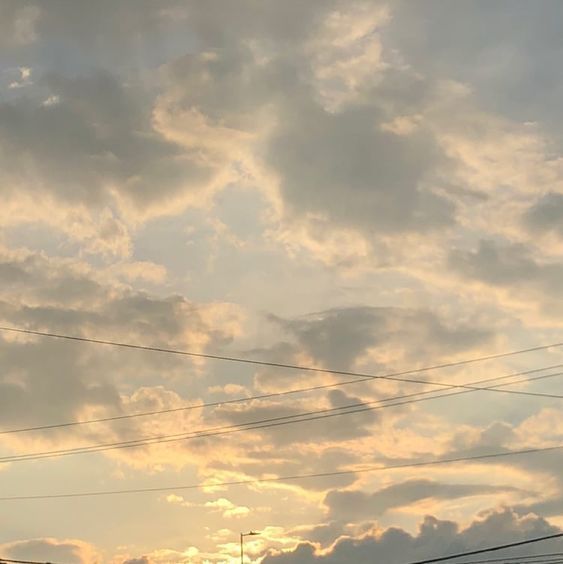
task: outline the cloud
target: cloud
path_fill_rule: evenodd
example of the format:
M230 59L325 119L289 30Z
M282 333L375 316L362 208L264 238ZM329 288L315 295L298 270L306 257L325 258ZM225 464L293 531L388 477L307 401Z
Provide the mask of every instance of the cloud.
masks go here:
M91 66L110 68L145 64L151 66L176 53L179 46L174 41L179 33L178 22L183 22L185 15L185 3L174 0L164 0L156 4L148 0L126 0L118 6L107 0L102 0L94 5L88 4L83 6L69 5L62 0L50 0L47 6L42 2L27 0L23 2L8 0L2 5L3 41L9 49L8 54L16 58L25 47L25 55L30 54L44 65L57 65L70 67ZM181 46L191 45L185 38Z
M28 67L21 67L18 69L20 74L19 78L10 83L9 86L10 89L18 88L22 88L29 85L33 84L31 79L32 69Z
M359 538L343 538L337 541L326 551L317 551L315 545L308 543L302 543L293 550L282 554L265 556L264 563L303 564L315 562L326 562L332 564L344 564L350 562L364 562L383 561L391 564L432 557L468 550L477 549L558 532L559 530L544 519L532 514L520 516L508 508L483 514L465 528L461 529L455 522L439 520L429 516L420 524L418 534L414 536L399 528L391 528L384 530L378 530ZM531 554L549 550L554 544L549 542L530 549Z
M152 205L161 207L183 191L198 191L210 180L214 171L194 152L190 153L163 138L151 125L150 106L143 105L143 101L113 75L101 71L90 76L69 78L53 73L46 75L41 82L48 95L59 98L58 104L38 105L28 98L0 104L0 132L2 130L4 190L6 197L14 197L28 191L47 201L51 198L60 204L73 207L86 206L99 210L111 205L122 205L122 212L127 213L128 205L141 212Z
M26 46L37 41L37 24L42 12L40 7L30 2L20 2L16 0L8 0L2 3L0 33L0 42L5 48Z
M329 223L356 228L368 233L436 229L452 223L453 209L448 201L421 188L425 175L437 157L431 139L416 134L409 137L399 136L379 129L378 124L385 120L375 107L357 107L333 115L305 99L286 109L280 122L280 127L273 133L266 156L267 162L279 179L280 194L289 214L295 215L318 214Z
M563 229L562 225L563 213L563 195L558 193L548 193L541 197L524 215L524 223L533 233L546 233L553 232L559 237L563 236Z
M439 1L431 0L423 4L404 2L394 4L394 17L391 21L386 39L420 72L432 75L450 76L471 85L477 99L488 111L507 116L516 121L538 121L553 131L559 130L560 105L556 102L561 93L562 84L559 76L551 71L562 53L555 22L561 15L561 6L557 1L547 2L540 11L524 1L511 6L509 19L505 5L485 2L464 2L443 7Z
M562 265L560 123L559 35L560 7L550 1L540 10L521 3L506 9L486 2L449 4L339 0L222 0L4 1L0 10L0 45L3 55L0 110L0 322L82 336L377 374L480 355L499 340L507 351L533 334L553 333L559 323ZM172 497L169 505L149 497L83 512L83 524L119 562L220 561L237 550L236 534L212 535L220 519L249 518L277 523L271 546L288 549L300 538L313 542L272 558L290 561L403 561L492 540L492 533L516 537L551 527L529 511L561 517L561 453L442 467L244 485L241 495L211 483L354 469L366 464L391 464L555 444L562 433L556 402L481 393L477 410L473 399L435 402L229 435L108 452L92 464L73 456L52 464L2 465L9 487L25 490L37 476L56 490L82 489L81 479L102 490L150 485L205 482L212 497ZM0 335L0 421L5 428L161 409L335 382L336 375L219 363L6 334ZM185 432L368 401L423 389L413 385L382 381L334 390L42 433L2 437L6 454ZM466 523L477 507L519 495L517 508L483 515L466 528L438 517ZM15 529L32 537L42 524L42 516L14 508ZM445 381L473 380L480 367L468 366L444 373ZM531 356L488 364L492 374L531 363ZM105 508L112 507L109 521L123 518L127 527L94 528ZM408 528L428 506L434 514L414 536ZM399 519L402 529L376 529L375 520ZM65 528L63 510L54 509L52 523ZM270 537L264 536L250 551L254 559ZM115 551L113 529L127 535ZM73 540L63 556L81 553Z
M67 259L55 259L27 251L3 251L0 255L0 316L6 326L25 327L74 335L113 340L146 343L150 333L150 344L196 351L225 346L239 330L241 320L235 310L223 317L232 306L218 304L198 304L178 295L158 296L136 290L91 268L86 264ZM128 355L125 351L97 346L76 345L58 340L25 337L4 332L0 339L0 353L3 369L0 378L0 418L4 429L40 424L53 423L125 412L149 410L195 403L200 393L205 393L208 383L197 384L197 374L204 370L204 364L192 363L187 359L139 354ZM12 450L26 452L76 445L76 438L82 438L80 444L103 442L155 434L160 426L153 421L144 421L145 425L80 427L30 435L5 435L3 444ZM188 398L158 386L142 386L157 376L161 386L164 378L174 388L174 379L180 375L185 378L186 365L192 367L194 376ZM179 425L189 426L192 415L179 413L179 419L163 421L163 432L176 433ZM143 464L151 459L142 457Z
M281 427L274 425L270 428L249 432L262 437L263 441L272 449L290 445L313 444L323 440L334 444L338 442L360 437L367 436L371 433L371 427L378 418L377 412L368 412L360 415L338 418L331 418L303 423L298 422ZM340 390L331 390L327 395L327 401L322 400L314 402L308 399L294 401L290 404L282 401L272 402L262 402L258 405L244 404L239 407L217 409L215 413L221 419L232 424L238 425L253 421L262 421L266 420L274 423L287 417L297 416L301 413L350 405L355 405L362 401L359 397L351 396ZM303 433L304 424L308 432Z
M177 504L186 507L197 507L221 513L222 517L226 519L237 518L247 517L251 512L249 508L245 506L235 504L227 498L218 498L215 500L199 504L185 501L183 497L173 494L166 496L166 500L168 503Z
M237 7L223 0L212 0L204 5L196 1L190 2L188 11L193 31L202 43L215 45L220 48L228 47L235 43L243 43L252 39L269 43L274 47L278 45L288 47L299 45L308 37L311 27L320 22L327 12L345 4L332 0L313 0L305 5L297 0L289 0L281 4L273 0L267 0L258 6L251 0L243 0Z
M430 101L439 96L439 89L404 66L389 61L379 36L389 17L389 10L380 3L309 2L307 8L287 1L282 7L266 2L248 18L242 16L250 7L244 2L226 23L231 8L221 3L189 6L190 21L201 42L200 49L166 65L164 86L155 106L155 122L167 138L187 147L209 144L238 171L237 182L264 192L270 205L270 236L289 245L305 248L326 259L330 250L343 263L375 244L374 235L394 236L411 233L435 233L455 224L455 204L435 189L435 171L449 162L432 129L422 117ZM277 27L283 27L288 36L279 35ZM291 31L284 26L292 20Z
M0 545L3 556L15 559L29 559L45 561L50 560L57 562L65 562L69 564L95 564L103 562L102 557L98 550L92 545L81 540L67 539L69 540L61 540L53 538L38 538L12 542Z
M510 297L506 297L507 301L516 299L522 303L531 305L539 310L546 316L557 315L561 307L561 281L563 277L563 262L536 255L531 247L517 243L501 243L491 240L481 240L476 250L467 250L455 249L450 252L448 262L451 269L466 280L479 282L492 287L510 290Z
M383 346L393 348L396 363L400 359L406 362L439 356L447 349L451 353L466 351L479 346L492 338L490 331L474 325L450 324L435 314L429 311L395 307L359 307L337 308L292 319L285 319L273 316L271 320L282 327L312 359L324 366L339 369L348 369L355 366L366 355L373 355L372 360L379 361L383 364L388 361L384 353L378 360L378 352Z
M105 272L92 268L88 263L62 258L51 258L41 253L26 251L10 251L3 249L0 253L0 274L4 289L0 292L2 316L16 325L28 323L38 327L50 327L62 332L78 334L102 328L107 338L113 336L118 340L142 338L149 327L153 344L166 342L171 346L197 349L210 338L218 344L231 331L238 331L237 327L241 319L236 307L225 304L225 313L230 310L221 327L212 327L222 316L223 306L218 303L210 303L201 309L199 305L179 295L154 296L147 292L136 290L114 278L106 276L113 270ZM130 266L134 269L140 267L133 262ZM122 268L128 273L129 269L126 263ZM210 324L204 321L202 317L207 317ZM232 313L231 322L227 319ZM118 267L117 274L122 275Z
M386 487L370 494L360 490L342 491L332 491L328 493L324 501L328 509L330 519L347 521L356 521L364 519L374 519L392 509L408 506L418 501L429 499L438 500L452 500L465 497L478 496L487 496L501 493L518 491L511 487L493 486L477 484L452 484L423 479L413 479Z
M531 255L530 251L525 246L516 244L500 245L493 241L483 239L475 251L466 251L456 250L452 251L449 258L450 266L468 277L486 282L495 285L511 285L517 283L534 281L541 277L542 269Z

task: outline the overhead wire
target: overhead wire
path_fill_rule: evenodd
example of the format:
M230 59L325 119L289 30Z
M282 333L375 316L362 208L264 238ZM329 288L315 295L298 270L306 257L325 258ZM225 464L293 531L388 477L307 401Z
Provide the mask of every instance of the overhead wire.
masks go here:
M517 558L511 559L513 558L506 558L497 560L498 563L507 564L563 564L563 559L559 558L560 559L551 559L545 560L541 559L533 560L522 560ZM457 564L467 564L464 562L460 562ZM486 560L482 562L490 562Z
M321 373L325 373L370 379L378 379L382 378L389 379L400 376L459 366L534 352L555 348L562 347L563 342L558 342L488 355L406 370L396 372L382 376L359 372L339 370L327 368L258 360L247 358L195 352L161 347L141 345L123 342L97 339L50 332L39 331L12 327L0 326L0 331L4 331L73 341L77 342L98 344L131 349L164 353L191 357L263 366L289 369Z
M430 564L461 558L467 556L503 550L510 548L536 543L563 537L563 533L555 533L553 534L526 540L499 545L487 548L470 551L439 557L411 562L407 564Z
M549 559L545 560L541 559L528 560L524 560L514 557L516 558L509 558L501 559L497 560L498 563L507 564L563 564L563 559L559 558L560 559ZM459 562L459 564L467 564L464 562ZM484 560L484 563L489 561Z
M500 559L496 559L475 561L471 561L472 563L485 564L528 564L563 564L563 558L551 559L524 559L514 556L516 557L508 557ZM461 561L457 564L467 564L467 561Z
M53 562L38 561L22 560L21 560L2 558L0 558L0 564L6 563L15 564L57 564Z
M98 418L41 425L14 429L0 430L1 435L37 431L99 423L172 413L176 412L185 411L243 403L259 400L268 399L301 393L339 387L352 384L367 382L366 378L347 381L269 393L226 400L149 411ZM494 391L504 393L540 397L562 398L562 396L554 394L516 390L502 390L491 388L475 388L472 383L464 384L454 384L430 381L423 381L400 379L401 382L439 386L446 389L457 388L479 391ZM563 367L563 363L510 374L504 377L510 377L535 373L556 368ZM438 390L432 390L424 393L430 393ZM485 382L485 379L478 382Z
M0 331L7 331L91 343L190 356L202 356L206 358L294 369L357 377L356 379L343 382L339 382L246 397L159 410L111 416L80 421L71 421L12 429L0 430L0 435L44 430L120 420L225 405L283 396L355 384L365 381L380 379L447 388L459 388L470 387L470 385L456 384L456 385L440 382L425 380L400 378L400 376L456 366L561 346L563 343L557 343L457 361L450 363L436 365L379 375L322 368L269 362L256 360L199 353L109 341L16 328L0 327ZM552 397L548 394L536 392L508 390L497 390L491 389L491 391L523 395ZM521 372L515 375L528 374L550 369L561 368L563 364L557 364L548 367Z
M0 331L5 331L127 348L247 364L355 377L358 380L311 387L298 390L291 390L247 398L241 398L208 404L108 417L95 420L66 422L29 428L1 431L0 434L13 433L35 430L41 430L140 417L176 411L223 405L298 393L352 384L369 379L397 379L401 376L445 368L464 365L563 346L563 343L554 343L512 351L397 372L380 376L355 372L292 364L263 361L252 359L201 353L96 339L8 327L0 327ZM278 478L233 482L220 484L225 486L286 480L295 480L316 477L399 468L436 464L441 464L521 454L528 454L563 448L561 446L539 449L528 449L523 451L507 452L478 456L418 463L411 465L400 465L367 469L290 476ZM475 551L414 562L409 564L429 564L536 542L563 536L563 533ZM117 493L130 493L144 491L164 491L171 488L152 488L143 489L40 496L15 496L0 498L3 501L19 499L41 499L57 497L71 497L95 495L109 495ZM425 381L417 382L410 379L411 383L443 386L447 388L465 388L461 391L422 399L431 399L486 389L471 387L467 385L452 385ZM49 564L32 561L13 560L0 558L0 562L9 562L25 564ZM562 397L549 394L523 392L524 395L530 395L550 397ZM361 410L325 414L321 418L348 413L355 413ZM205 486L202 485L176 487L172 489L192 489ZM514 390L495 390L490 386L490 390L519 393ZM336 409L342 410L357 406L344 406ZM295 422L303 422L311 419L300 419ZM399 404L388 404L388 408ZM307 414L298 414L302 418Z
M289 481L298 481L304 479L332 477L371 472L395 470L469 462L500 459L508 457L553 452L563 449L563 444L546 447L531 448L515 451L506 451L477 455L465 456L381 466L372 466L354 469L304 474L299 474L264 478L217 482L198 483L196 484L111 490L104 490L50 494L23 495L9 496L0 496L0 501L10 501L70 498L145 493L154 493L179 490L191 490L220 487L227 487L251 485Z
M82 454L94 453L127 448L133 448L150 445L226 435L246 431L264 429L317 420L381 409L458 395L497 387L522 383L562 375L557 373L538 376L520 381L497 384L488 388L473 388L465 390L415 399L413 397L436 393L435 390L420 392L369 402L363 402L337 407L290 415L257 420L237 424L205 429L188 433L178 433L170 435L161 435L111 443L106 443L81 447L8 456L0 458L0 464ZM484 381L491 381L500 380L512 377L512 374L500 377L490 378ZM412 398L400 402L383 404L384 400L388 402L405 398Z
M242 403L308 392L354 384L369 381L363 378L354 380L283 391L212 402L148 411L77 421L71 421L5 430L0 430L0 435L37 431L121 420L199 409ZM475 388L471 382L467 384L454 384L430 381L406 380L401 379L401 382L420 384L425 383L429 385L437 386L447 389L456 388L486 391L494 391L504 393L541 397L561 398L560 395L546 393L517 390L502 390L491 388ZM563 367L563 363L514 373L503 377L493 378L492 380L536 373L557 368ZM478 380L478 384L489 380ZM432 390L424 393L430 393L438 390Z
M488 564L496 562L504 562L512 559L521 561L528 560L536 560L541 558L544 562L555 559L562 560L563 558L563 552L545 553L522 555L515 555L510 557L500 558L496 558L480 560L476 560L464 561L460 564Z

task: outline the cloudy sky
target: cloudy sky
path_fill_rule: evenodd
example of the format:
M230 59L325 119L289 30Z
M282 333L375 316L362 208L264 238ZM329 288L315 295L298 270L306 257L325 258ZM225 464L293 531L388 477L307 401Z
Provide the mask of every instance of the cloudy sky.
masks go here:
M390 0L0 0L0 326L375 375L410 370L563 341L563 79L561 75L563 4L558 0ZM203 484L204 488L106 496L0 501L0 557L90 564L237 563L239 532L254 529L263 533L246 541L248 561L281 564L376 562L391 564L550 533L563 527L562 451L374 472L357 472L369 465L392 466L563 444L561 398L476 390L439 400L425 380L458 385L563 364L563 350L553 348L406 376L420 382L377 380L165 414L0 435L0 498ZM0 426L3 431L162 410L335 384L351 377L113 347L0 331ZM5 457L186 433L403 396L422 392L426 401L307 422L87 454L14 461ZM503 380L503 390L562 395L557 368ZM214 483L350 470L340 476L224 487Z

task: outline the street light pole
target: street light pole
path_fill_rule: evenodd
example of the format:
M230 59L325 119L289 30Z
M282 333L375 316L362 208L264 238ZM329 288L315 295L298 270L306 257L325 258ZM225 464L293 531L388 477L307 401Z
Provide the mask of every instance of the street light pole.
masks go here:
M261 534L258 532L254 531L250 531L247 533L240 533L240 560L241 564L244 564L244 537L249 536L255 536Z

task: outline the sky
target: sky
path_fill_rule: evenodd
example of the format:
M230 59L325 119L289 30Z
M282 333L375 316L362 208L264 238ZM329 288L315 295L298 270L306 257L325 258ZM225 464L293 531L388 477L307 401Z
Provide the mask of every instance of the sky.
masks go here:
M462 361L563 341L563 147L561 2L517 0L393 0L0 0L0 326L335 371L382 375L446 364L453 366L406 375L401 380L373 379L339 385L352 377L326 372L239 363L0 331L0 430L7 431L157 411L166 413L0 435L0 557L77 564L237 563L240 532L261 531L245 540L247 563L284 564L404 563L421 558L554 533L563 529L563 454L558 450L429 466L412 466L421 462L562 445L561 376L563 349L554 347L472 363ZM97 452L16 461L8 457L191 433L357 404L422 393L425 400L316 420ZM505 387L438 398L435 383L457 386L534 370L502 381ZM168 487L167 491L9 501L3 498ZM341 471L340 475L291 480L287 476ZM529 551L561 550L561 543L550 542ZM277 479L230 487L217 483ZM365 467L401 466L406 468L361 472Z

